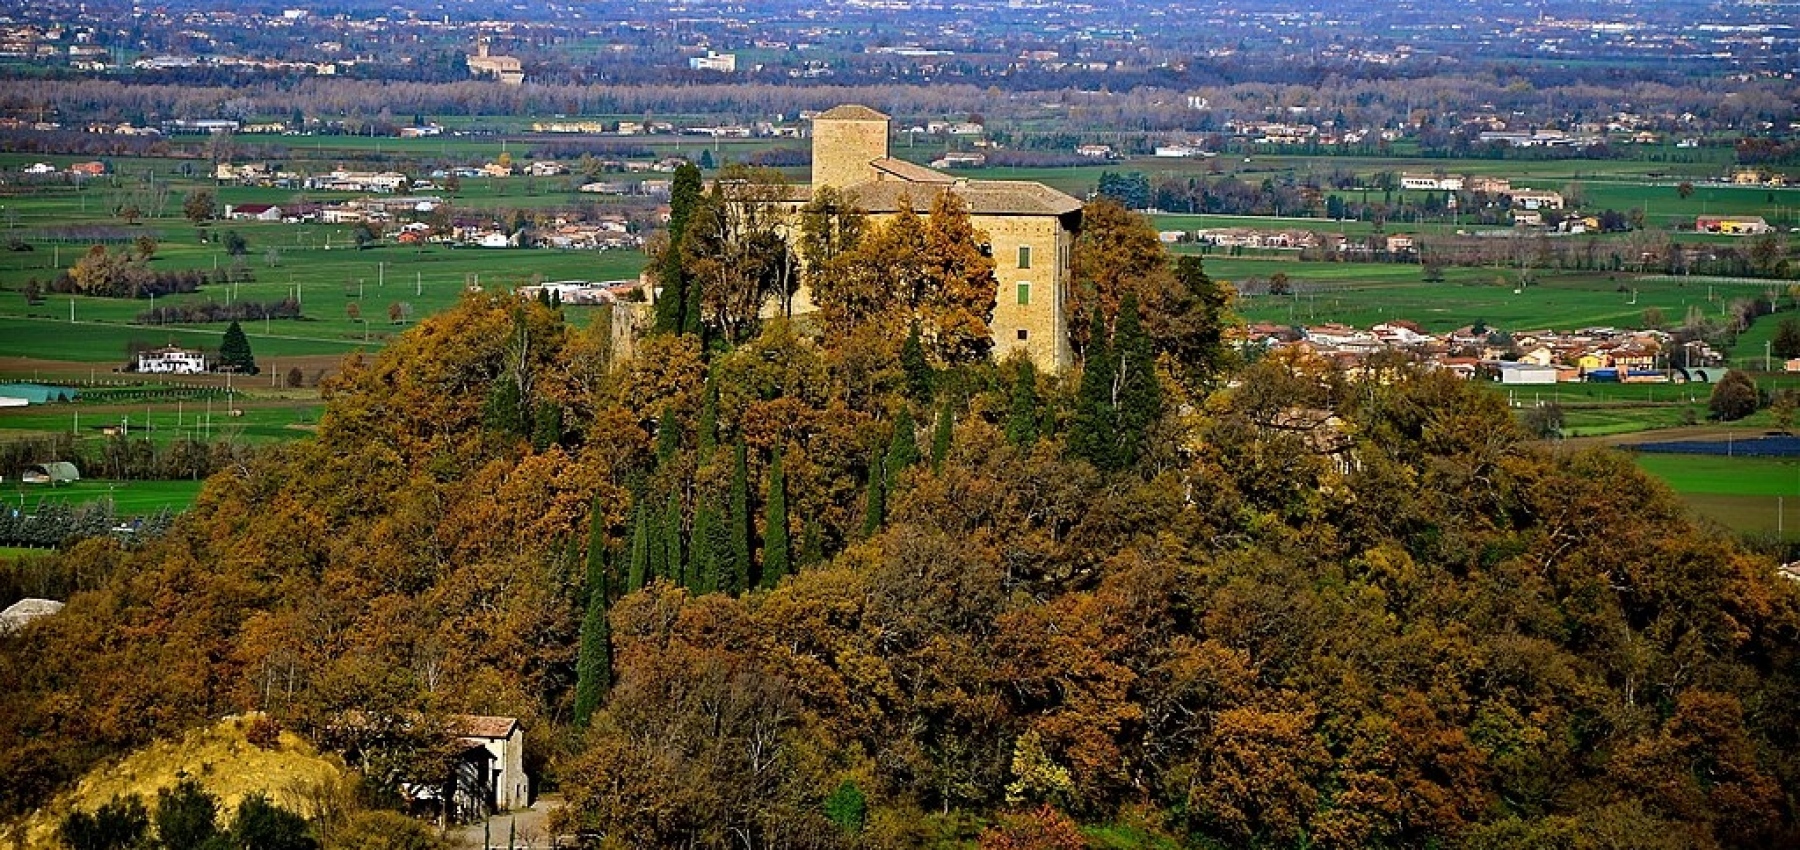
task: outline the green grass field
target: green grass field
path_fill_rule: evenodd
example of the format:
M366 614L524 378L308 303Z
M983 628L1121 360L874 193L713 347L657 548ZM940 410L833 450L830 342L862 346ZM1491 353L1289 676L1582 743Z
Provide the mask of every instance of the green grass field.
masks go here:
M236 404L238 416L231 416L225 400L176 402L158 401L133 405L72 403L0 409L0 434L25 437L74 432L82 443L97 443L107 439L99 428L120 426L132 437L148 436L158 444L182 438L206 441L218 439L240 440L251 443L288 441L308 435L317 424L324 405L315 399L246 401L240 396Z
M0 503L30 512L42 502L66 502L72 504L83 504L106 499L112 500L116 516L127 517L154 514L166 508L172 512L182 512L192 505L202 486L202 481L120 481L85 480L55 487L39 485L22 485L11 481L0 487Z
M1783 540L1800 538L1800 459L1740 458L1688 455L1633 453L1638 468L1670 485L1696 515L1716 522L1738 533L1781 534Z
M1723 308L1724 291L1712 292L1716 300L1708 301L1709 288L1675 281L1644 283L1635 275L1602 273L1541 275L1537 283L1520 288L1516 269L1446 268L1444 283L1424 283L1419 266L1398 264L1304 263L1295 261L1206 258L1206 268L1213 278L1236 281L1282 272L1289 276L1292 295L1246 297L1238 309L1247 320L1287 323L1341 322L1362 327L1396 319L1410 319L1431 332L1443 332L1481 321L1492 327L1513 330L1573 329L1594 326L1641 327L1646 309L1657 308L1668 322L1679 321L1691 305L1713 313Z
M1633 457L1639 468L1670 484L1673 489L1685 494L1713 494L1747 496L1781 496L1796 500L1796 505L1800 508L1800 459L1748 458L1637 452Z

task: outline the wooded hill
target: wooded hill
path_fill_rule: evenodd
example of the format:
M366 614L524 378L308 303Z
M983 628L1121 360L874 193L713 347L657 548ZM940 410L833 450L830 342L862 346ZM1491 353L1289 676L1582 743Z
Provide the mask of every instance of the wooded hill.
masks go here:
M477 293L332 380L316 439L266 451L211 478L193 511L161 538L130 550L91 540L60 556L89 586L60 614L0 640L0 808L18 816L104 757L253 708L345 754L376 788L409 779L429 743L333 719L463 712L525 717L536 776L566 793L563 826L618 847L1185 847L1765 847L1795 844L1800 764L1800 595L1763 559L1688 519L1670 493L1609 452L1566 452L1528 441L1496 395L1397 361L1358 381L1298 355L1236 364L1219 341L1229 297L1190 257L1170 267L1142 221L1099 214L1077 254L1086 371L1040 376L1021 361L948 360L929 340L938 284L921 277L922 298L857 302L856 322L813 336L780 319L732 326L729 345L707 307L697 328L680 318L615 364L600 334L570 329L549 305Z

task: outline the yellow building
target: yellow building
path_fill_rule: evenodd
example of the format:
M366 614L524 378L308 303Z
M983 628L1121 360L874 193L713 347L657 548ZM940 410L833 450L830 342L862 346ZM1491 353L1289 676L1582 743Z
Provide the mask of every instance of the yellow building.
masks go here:
M868 212L871 222L881 222L898 212L904 199L916 213L927 213L940 193L951 192L965 203L975 229L983 234L995 263L996 306L991 323L996 358L1023 349L1039 368L1057 372L1073 363L1066 330L1073 242L1081 224L1081 201L1037 182L962 179L889 156L889 117L865 106L841 105L814 117L812 188L829 186L851 195L858 206ZM795 300L799 306L812 303L804 290Z

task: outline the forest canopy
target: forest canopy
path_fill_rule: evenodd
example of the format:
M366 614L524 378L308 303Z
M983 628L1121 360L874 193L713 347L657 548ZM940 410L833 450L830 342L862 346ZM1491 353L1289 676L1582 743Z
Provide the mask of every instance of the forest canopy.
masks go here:
M919 342L930 303L869 311L866 327L816 335L782 317L695 326L676 318L617 363L601 330L572 328L554 306L477 292L332 379L316 439L266 451L211 477L194 510L159 539L128 550L99 539L66 550L59 566L87 580L62 613L0 640L0 815L24 813L101 759L232 712L255 709L344 754L373 786L414 780L430 742L345 735L339 717L495 714L523 717L540 786L563 790L560 827L617 847L1073 846L1108 835L1133 847L1769 847L1800 842L1792 801L1800 784L1800 598L1769 562L1688 518L1675 498L1614 453L1545 447L1527 438L1495 394L1396 359L1354 378L1300 353L1240 363L1226 340L1231 293L1191 257L1173 265L1134 257L1131 273L1078 279L1085 366L1059 376ZM1116 214L1111 245L1143 246L1142 221Z

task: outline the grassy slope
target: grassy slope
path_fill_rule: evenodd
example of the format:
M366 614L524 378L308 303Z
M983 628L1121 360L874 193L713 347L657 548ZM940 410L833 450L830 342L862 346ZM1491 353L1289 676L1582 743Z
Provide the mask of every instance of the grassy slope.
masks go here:
M97 767L70 790L20 824L9 825L8 832L18 829L24 849L45 850L61 846L55 837L56 826L72 810L92 811L116 795L139 794L153 809L157 789L173 786L181 773L194 777L221 800L223 812L233 811L244 795L264 791L276 804L292 810L304 810L299 788L341 781L349 772L335 757L324 757L292 733L282 733L278 746L265 750L250 744L243 733L248 720L234 716L206 729L193 730L183 740L159 742L133 753L118 762Z

